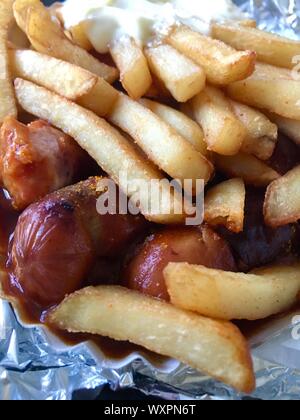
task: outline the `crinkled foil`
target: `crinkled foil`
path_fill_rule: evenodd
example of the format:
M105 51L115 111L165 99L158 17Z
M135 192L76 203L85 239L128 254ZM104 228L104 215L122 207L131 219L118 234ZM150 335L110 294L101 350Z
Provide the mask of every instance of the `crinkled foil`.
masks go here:
M172 360L168 360L159 364L142 354L135 353L122 360L108 360L90 343L84 343L72 348L60 343L47 331L42 327L28 328L21 325L10 305L6 302L0 300L0 400L70 400L74 391L87 388L91 393L91 398L95 397L106 383L114 389L129 387L136 388L148 394L171 400L195 399L204 400L237 400L245 398L245 395L238 394L231 389L204 376ZM257 391L250 397L269 400L300 400L300 328L294 323L300 319L295 312L284 318L271 322L252 338L251 342L257 379ZM254 16L259 22L262 28L297 38L300 34L300 0L252 0L238 2L249 15Z

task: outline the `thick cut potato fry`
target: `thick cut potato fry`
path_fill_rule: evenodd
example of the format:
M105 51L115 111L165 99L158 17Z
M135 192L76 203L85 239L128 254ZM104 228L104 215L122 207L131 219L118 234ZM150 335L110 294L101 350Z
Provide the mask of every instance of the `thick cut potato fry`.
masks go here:
M233 113L230 103L221 91L216 88L207 86L204 91L191 100L191 104L195 118L202 128L204 132L205 139L208 146L208 150L224 155L234 155L238 153L247 134L247 132L244 126Z
M237 24L243 27L255 28L257 27L257 23L255 19L245 19L243 20L233 21ZM232 24L232 21L231 22Z
M205 220L209 225L213 226L224 225L227 229L236 233L243 231L244 221L244 216L246 192L245 185L242 179L236 178L219 184L208 191L205 198Z
M10 60L14 77L20 77L36 83L49 89L60 95L72 100L77 101L83 106L91 110L100 116L105 116L112 108L118 97L118 93L108 82L84 69L73 64L30 50L10 50Z
M166 39L167 42L179 51L194 61L204 69L208 80L211 84L218 85L224 85L245 79L253 73L255 67L256 57L256 53L252 51L247 51L239 52L222 42L200 34L184 26L180 26L173 29Z
M259 320L286 311L299 301L300 283L300 265L271 267L257 270L252 274L226 272L205 267L178 263L180 264L169 264L164 273L171 300L174 305L181 308L194 311L202 315L225 320Z
M70 296L50 314L50 322L57 327L72 332L81 332L97 334L110 337L116 340L127 341L137 344L157 353L175 358L244 392L251 392L255 384L251 360L246 341L236 327L229 323L202 317L195 314L178 309L167 303L121 287L105 286L100 286L95 288L89 287Z
M119 98L108 118L114 124L130 135L153 162L174 179L185 180L195 180L202 179L206 182L209 180L213 172L213 167L211 163L189 143L186 139L181 136L169 125L151 111L139 103L134 101L125 95L120 94Z
M300 120L300 104L299 100L300 94L300 85L299 81L293 79L291 71L286 69L277 68L267 64L257 63L255 71L252 76L245 80L230 84L227 88L227 92L230 97L235 100L245 104L270 111L282 116L293 119Z
M83 149L87 151L97 162L102 169L112 178L129 197L134 197L138 190L140 194L139 198L141 211L151 221L164 224L183 223L186 217L184 213L177 214L174 210L183 199L163 184L160 188L159 204L151 202L150 187L152 180L162 180L163 174L151 163L146 161L124 137L104 120L98 117L93 113L44 88L38 86L30 82L20 79L16 79L15 84L16 95L21 106L28 112L51 123L75 139ZM146 184L146 188L141 190L141 181ZM160 210L155 212L150 210L154 208ZM127 177L119 176L126 173Z
M226 156L214 155L214 162L217 168L222 172L231 177L238 177L243 179L247 185L252 185L258 187L264 187L268 185L273 181L281 177L279 173L278 173L266 164L255 157L244 153L240 153L234 156Z
M241 147L241 151L247 153L252 154L262 160L268 160L273 155L276 145L278 137L278 130L276 124L274 124L262 113L252 108L235 101L230 101L232 107L235 114L245 127L247 131L247 135Z
M206 78L204 70L188 58L169 45L159 45L159 46L146 49L145 51L152 73L157 76L158 79L162 81L175 99L179 102L186 102L204 89Z
M97 82L97 76L85 70L70 63L30 50L10 50L9 54L12 71L15 77L20 77L41 85L69 99L74 100L90 91Z
M112 87L109 83L104 80L103 78L97 77L97 81L95 86L87 93L79 98L78 97L77 103L82 106L92 111L96 114L101 117L106 117L112 109L118 99L118 91Z
M271 183L268 188L266 194L264 206L264 215L266 224L276 227L296 222L300 219L300 166L298 166L286 174L286 175Z
M255 28L247 27L236 24L237 25L231 24L214 23L211 28L212 36L239 50L252 50L256 52L259 60L260 61L276 66L292 69L295 67L294 57L299 56L300 46L300 41L293 40L268 32Z
M268 118L276 124L280 131L292 140L298 145L300 146L300 121L287 118L281 116L273 113L268 113Z
M6 117L9 116L17 116L17 109L14 96L12 83L10 75L9 62L7 47L8 34L10 26L13 20L13 0L1 0L0 7L0 77L0 125Z
M71 35L72 41L79 46L87 51L89 51L93 48L91 43L86 35L85 31L84 30L83 25L82 23L69 28L69 31Z
M121 37L118 41L114 42L110 49L110 52L115 63L120 72L120 79L124 88L130 97L134 99L139 99L147 93L152 84L152 79L147 60L141 48L139 47L134 39L129 37Z
M43 6L41 2L33 0L26 2L26 0L17 0L14 4L14 12L17 22L20 27L27 35L34 48L39 52L70 62L91 72L103 78L110 83L114 82L118 76L118 71L114 68L102 63L91 55L85 50L71 42L66 36L63 30L58 23L53 20L49 11Z
M146 99L141 99L140 103L149 109L157 115L168 124L174 128L180 135L188 140L202 155L206 156L210 155L207 149L207 145L204 139L204 135L203 131L199 125L194 121L181 112L174 109L168 106L161 104L157 102Z

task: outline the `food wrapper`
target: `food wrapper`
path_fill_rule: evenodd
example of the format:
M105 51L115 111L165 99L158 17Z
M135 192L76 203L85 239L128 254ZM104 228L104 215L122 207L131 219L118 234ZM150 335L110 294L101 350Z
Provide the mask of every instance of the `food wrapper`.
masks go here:
M165 359L153 359L142 353L134 353L121 360L108 359L91 343L83 343L74 347L70 347L62 343L43 327L39 326L31 327L22 324L9 303L0 300L0 400L70 400L75 390L90 389L90 399L94 398L105 384L109 384L113 390L130 387L150 395L172 400L196 399L203 400L237 400L249 397L237 393L232 389L201 374L173 360ZM257 380L257 389L250 397L270 400L300 400L300 309L285 316L270 320L260 326L250 337ZM246 13L256 18L262 28L295 38L300 38L300 0L256 0L244 1L236 1Z

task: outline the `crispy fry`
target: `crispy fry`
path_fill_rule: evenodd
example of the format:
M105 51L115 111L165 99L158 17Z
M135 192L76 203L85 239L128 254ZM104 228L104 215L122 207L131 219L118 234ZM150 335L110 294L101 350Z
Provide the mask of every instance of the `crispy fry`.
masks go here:
M59 328L74 332L86 332L107 336L116 340L126 340L143 346L152 351L175 358L191 366L231 385L244 392L250 392L254 386L254 378L251 360L246 341L235 326L229 323L209 319L178 309L167 303L121 287L105 286L94 288L88 288L69 296L50 316L50 322Z
M300 283L300 265L271 267L257 270L252 274L226 272L207 268L202 266L195 266L181 263L177 264L172 263L164 271L169 294L173 304L180 308L194 311L202 315L212 317L217 319L232 320L242 319L247 320L259 320L286 311L299 301Z
M213 226L224 225L227 229L236 233L243 231L244 221L244 216L246 192L243 180L236 178L219 184L208 191L205 198L205 220L209 225Z
M72 41L79 46L87 51L89 51L93 48L91 43L86 35L85 30L84 32L83 24L79 24L70 28L69 31L71 35Z
M204 70L188 58L180 53L170 45L161 45L159 46L149 48L145 51L152 73L156 75L164 84L178 102L186 102L204 89L206 78Z
M208 145L208 150L224 155L234 155L238 153L247 134L247 132L244 126L237 118L234 114L231 108L230 103L221 91L216 88L207 86L204 91L191 100L191 104L196 121L199 123L203 130L206 141Z
M245 127L248 133L242 145L241 150L243 152L255 155L258 158L262 160L268 160L273 155L276 145L278 137L278 130L276 124L274 124L262 113L247 106L234 101L230 101L232 107L235 114Z
M300 192L299 188L300 178L300 166L298 166L286 174L286 175L271 183L268 188L266 194L264 206L264 212L265 222L272 227L276 227L296 222L300 219Z
M53 20L49 11L38 0L17 0L14 4L14 12L17 22L20 27L27 35L34 48L39 52L47 54L56 58L70 62L91 72L103 78L110 83L114 82L118 76L118 71L114 68L102 63L91 55L86 51L77 45L73 44L66 36L59 23Z
M273 181L279 178L281 176L278 173L266 164L255 157L244 153L240 153L234 156L226 156L214 155L214 162L217 168L222 172L231 177L238 177L243 179L246 184L255 186L259 187L263 187L269 185Z
M268 117L277 125L280 131L292 140L298 145L300 146L300 121L287 118L281 116L273 113L268 113Z
M188 140L202 155L206 156L210 155L207 149L207 145L204 139L204 135L203 131L199 125L194 121L181 112L174 109L168 106L147 99L143 99L139 102L157 115L168 124L174 128L180 135Z
M10 50L9 55L14 77L20 77L41 85L69 99L74 100L90 91L97 82L97 76L85 70L70 63L30 50Z
M110 52L120 73L120 79L124 88L130 97L134 99L139 99L146 94L146 93L150 88L152 84L152 79L146 58L141 48L139 47L134 39L129 37L122 37L110 47Z
M6 117L9 116L17 116L17 111L10 74L7 46L8 34L10 26L13 20L13 0L1 0L0 7L0 58L1 56L0 64L0 125Z
M110 121L132 137L136 142L144 151L152 161L156 163L162 170L175 179L184 180L193 180L202 179L206 182L209 180L213 172L213 167L211 163L189 143L186 139L181 136L170 126L151 111L139 103L134 101L125 95L120 94L119 98L111 113L108 117Z
M295 65L294 57L299 56L300 46L300 42L295 40L290 39L268 32L255 28L247 27L236 24L230 24L214 23L211 28L212 32L212 36L239 50L252 50L256 52L259 60L266 63L276 66L292 69Z
M159 180L163 178L163 174L155 168L151 162L147 162L128 142L120 133L105 121L89 111L46 89L21 79L16 79L15 84L16 95L21 106L28 112L50 122L57 127L74 138L97 162L111 177L129 197L135 196L137 189L140 193L140 207L144 215L151 221L164 224L181 223L186 219L183 213L175 214L174 207L182 199L164 185L161 185L159 203L149 203L151 197L148 189L140 190L140 180L144 181L149 186L152 180ZM122 172L127 174L127 178L119 177ZM152 208L159 209L158 213L151 212Z
M233 83L227 87L227 94L233 99L248 105L263 109L265 109L288 118L296 119L300 120L300 104L299 100L300 94L300 85L299 81L293 79L291 71L286 69L277 68L267 64L257 63L255 71L253 75L247 79L239 82Z
M166 39L167 42L179 51L194 61L204 69L208 80L211 84L220 85L226 85L235 81L242 80L251 75L254 71L256 59L256 53L252 51L247 51L239 52L222 42L197 33L184 26L180 26L173 29Z
M255 19L245 19L243 20L234 21L237 22L235 23L243 27L255 28L257 27L257 23Z
M82 68L67 62L42 54L29 50L10 50L10 59L12 66L14 76L23 78L45 87L71 100L77 101L83 106L91 110L100 116L105 116L112 108L118 97L118 92L107 82L103 79Z

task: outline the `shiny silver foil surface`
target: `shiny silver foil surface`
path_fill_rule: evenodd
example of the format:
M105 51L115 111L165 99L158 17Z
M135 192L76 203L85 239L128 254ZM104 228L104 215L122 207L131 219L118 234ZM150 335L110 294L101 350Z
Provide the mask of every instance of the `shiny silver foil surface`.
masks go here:
M142 354L135 353L122 360L108 360L90 343L84 343L72 348L60 343L48 332L40 327L29 328L21 325L10 305L6 302L0 300L0 400L70 400L74 391L81 389L90 389L91 397L96 396L104 385L109 383L113 389L129 387L139 389L147 394L171 400L197 399L202 400L238 400L246 397L215 381L203 376L191 369L171 360L159 364ZM269 400L300 400L300 394L300 314L295 313L271 322L251 339L257 380L257 389L251 397ZM300 38L300 0L251 0L238 2L245 11L256 18L262 28L296 38Z

